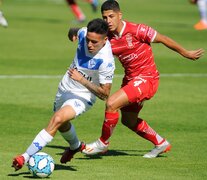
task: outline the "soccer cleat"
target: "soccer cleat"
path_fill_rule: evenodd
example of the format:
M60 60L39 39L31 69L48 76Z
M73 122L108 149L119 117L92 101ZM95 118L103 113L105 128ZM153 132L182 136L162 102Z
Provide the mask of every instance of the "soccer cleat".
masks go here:
M70 161L71 161L71 160L73 157L77 152L81 152L85 147L85 143L81 142L80 146L76 149L74 150L72 150L68 147L64 152L60 160L60 162L65 164L66 163Z
M98 8L98 0L92 0L91 5L93 11L96 12L97 12Z
M14 158L12 163L12 167L14 167L15 171L16 171L22 168L25 162L25 160L23 156L21 155L18 156Z
M196 24L194 26L195 29L198 30L207 30L207 23L201 20L202 21L200 21Z
M86 22L86 18L85 17L81 19L78 19L76 23L78 24Z
M82 153L88 155L93 155L101 153L101 154L107 152L109 144L107 144L107 145L103 143L99 138L98 140L90 144L86 144L85 149L82 150Z
M0 10L0 25L4 26L2 27L7 27L8 25L7 21L3 15L3 14Z
M171 147L170 143L166 140L161 144L160 145L156 145L154 149L153 149L148 153L143 156L145 158L154 158L158 156L160 154L164 153L168 151L170 151Z

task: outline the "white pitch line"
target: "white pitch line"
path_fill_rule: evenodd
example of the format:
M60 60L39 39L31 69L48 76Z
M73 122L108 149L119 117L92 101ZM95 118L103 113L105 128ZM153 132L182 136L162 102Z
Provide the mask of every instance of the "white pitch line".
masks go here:
M167 74L163 73L165 74L160 74L161 77L207 77L207 73L179 73Z
M0 75L0 79L33 79L31 78L36 79L49 79L53 78L52 79L56 78L60 78L63 76L57 75Z
M159 75L161 76L159 77L207 77L207 73L191 73L193 74L189 73L169 73L165 74L167 73L163 73ZM123 75L119 74L115 74L115 77L123 77Z
M0 79L57 79L57 78L59 79L63 77L64 76L58 75L0 75ZM164 73L159 75L161 76L159 77L188 77L203 78L207 77L207 73L178 73L168 74ZM121 78L124 76L121 74L115 74L114 78Z

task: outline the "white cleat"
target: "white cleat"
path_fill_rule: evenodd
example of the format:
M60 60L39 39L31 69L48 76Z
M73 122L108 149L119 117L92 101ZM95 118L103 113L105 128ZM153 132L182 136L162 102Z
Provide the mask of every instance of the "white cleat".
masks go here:
M148 153L143 156L145 158L154 158L158 156L160 154L164 153L168 151L170 151L171 147L170 143L166 140L162 143L163 144L157 145L153 148L155 149L153 149Z
M0 10L0 25L4 26L2 27L7 27L8 25L7 21L3 15L3 14Z
M92 143L88 144L86 144L85 149L82 150L82 153L88 155L93 155L101 153L101 154L107 152L108 148L109 145L105 145L99 138L98 140Z

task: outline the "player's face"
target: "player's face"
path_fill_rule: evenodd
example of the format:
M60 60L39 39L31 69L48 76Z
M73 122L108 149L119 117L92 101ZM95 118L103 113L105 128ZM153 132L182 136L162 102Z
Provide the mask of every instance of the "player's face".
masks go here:
M94 32L87 32L86 40L87 42L88 51L93 54L95 54L105 45L107 38L108 37L103 36L105 35L98 34Z
M115 31L119 32L120 28L121 30L121 25L122 13L118 11L117 12L112 10L107 10L102 12L102 16L103 20L104 20L108 23L109 29L109 31L113 32Z

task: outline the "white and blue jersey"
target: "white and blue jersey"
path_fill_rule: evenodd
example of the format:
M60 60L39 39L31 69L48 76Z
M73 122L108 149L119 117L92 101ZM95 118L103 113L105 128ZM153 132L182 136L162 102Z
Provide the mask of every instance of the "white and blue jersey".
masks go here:
M78 32L78 46L76 54L72 63L69 68L74 68L79 72L88 80L92 82L97 85L109 83L112 83L113 76L115 68L114 58L112 52L110 42L107 40L105 45L104 46L98 53L94 55L90 53L89 52L87 46L86 40L87 28L81 28ZM77 99L77 96L80 101L86 101L87 104L91 105L95 103L96 97L93 93L92 93L84 86L78 82L74 80L69 77L68 72L66 72L61 81L59 84L59 91L66 93L69 97L65 99L65 97L63 100L63 97L57 99L58 93L60 96L61 92L57 93L56 98L55 104L56 104L55 110L59 109L61 104L65 104L65 100L66 101L74 95ZM59 101L59 103L61 98L61 103L57 106L57 101ZM79 114L81 113L77 113L77 115ZM77 106L77 101L76 104Z

